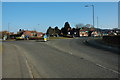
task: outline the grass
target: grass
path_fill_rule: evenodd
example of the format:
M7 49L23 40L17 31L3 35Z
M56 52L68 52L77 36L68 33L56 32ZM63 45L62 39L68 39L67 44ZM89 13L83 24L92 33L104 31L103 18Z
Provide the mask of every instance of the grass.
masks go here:
M102 37L94 37L94 39L102 39Z
M49 37L49 40L58 39L72 39L74 38L62 37Z
M0 55L2 52L2 42L0 42Z
M15 41L15 39L7 39L9 40L5 40L8 41Z
M74 39L74 38L62 37L49 37L48 40L61 39ZM40 38L31 38L28 40L44 40L44 38L42 37ZM25 40L23 39L9 39L4 41L10 41L21 40Z

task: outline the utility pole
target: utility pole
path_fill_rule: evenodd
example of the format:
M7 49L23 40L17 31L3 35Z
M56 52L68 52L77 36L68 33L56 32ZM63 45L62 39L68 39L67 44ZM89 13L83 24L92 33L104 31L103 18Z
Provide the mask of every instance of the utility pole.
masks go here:
M38 29L39 27L40 23L39 25L38 23Z
M10 23L8 23L8 33L10 30L9 31L10 28Z
M8 34L9 32L8 36L8 40L10 37L10 32L9 27L10 29L10 23L8 23Z
M95 26L94 23L94 5L87 5L84 7L88 7L92 6L92 10L93 16L93 28Z
M92 5L93 9L93 28L95 26L94 23L94 5Z
M98 31L98 15L97 17L97 33Z
M34 31L36 31L36 28L34 28Z

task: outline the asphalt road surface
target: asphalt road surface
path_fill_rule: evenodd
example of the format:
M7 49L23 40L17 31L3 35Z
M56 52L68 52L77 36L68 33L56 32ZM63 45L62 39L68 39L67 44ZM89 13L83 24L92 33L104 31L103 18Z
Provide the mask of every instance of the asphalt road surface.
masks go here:
M60 39L58 40L52 40L47 42L37 41L7 41L3 42L3 51L2 55L3 59L3 70L3 75L2 73L3 78L118 78L120 73L119 74L118 67L118 59L119 55L113 52L107 51L108 50L103 50L88 46L85 44L84 43L84 39Z

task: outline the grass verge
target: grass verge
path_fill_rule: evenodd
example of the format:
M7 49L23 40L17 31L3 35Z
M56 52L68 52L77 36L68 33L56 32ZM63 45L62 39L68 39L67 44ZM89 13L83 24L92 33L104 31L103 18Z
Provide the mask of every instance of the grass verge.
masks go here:
M49 37L49 40L60 39L74 39L74 38L62 37Z

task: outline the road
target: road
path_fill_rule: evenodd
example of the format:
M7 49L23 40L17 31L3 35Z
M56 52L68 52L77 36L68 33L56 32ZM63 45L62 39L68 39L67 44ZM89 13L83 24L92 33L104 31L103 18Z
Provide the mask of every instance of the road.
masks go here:
M84 39L61 39L57 40L52 40L47 42L37 41L7 41L3 42L3 54L2 52L3 60L3 78L118 78L120 73L118 71L118 59L119 55L115 53L108 51L103 50L91 47L85 44L84 43Z

